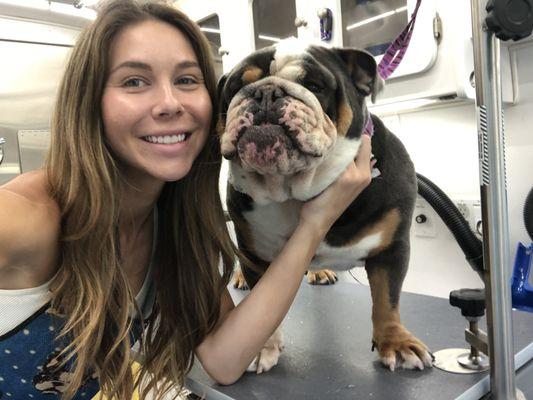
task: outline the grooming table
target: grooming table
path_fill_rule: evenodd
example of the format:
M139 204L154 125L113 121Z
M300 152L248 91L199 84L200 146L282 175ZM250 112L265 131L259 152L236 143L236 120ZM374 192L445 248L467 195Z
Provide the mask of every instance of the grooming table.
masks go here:
M235 384L228 386L219 385L213 382L196 362L186 381L187 388L208 400L285 400L375 399L414 400L420 399L445 400L456 399L465 400L482 398L490 389L488 372L472 374L453 374L434 368L427 368L423 371L397 370L392 372L382 366L378 359L377 351L371 353L371 298L368 286L346 282L339 282L331 286L312 286L303 281L295 301L283 323L285 346L278 364L271 371L259 375L247 373ZM463 333L468 323L459 310L449 305L447 299L408 293L402 293L400 304L402 323L434 352L446 348L467 348ZM533 314L513 311L516 368L520 367L533 358ZM527 394L533 391L533 361L517 373L517 386ZM245 292L230 288L232 296L238 302ZM480 327L486 331L485 319L481 319Z

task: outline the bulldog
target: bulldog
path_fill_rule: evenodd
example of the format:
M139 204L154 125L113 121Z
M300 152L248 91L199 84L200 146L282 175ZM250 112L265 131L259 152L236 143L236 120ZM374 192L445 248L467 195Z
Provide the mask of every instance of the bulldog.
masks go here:
M229 176L227 200L228 211L235 227L239 249L245 257L241 261L242 272L249 287L253 287L274 258L280 251L297 225L302 203L318 195L332 183L357 156L362 134L372 134L372 151L377 161L372 182L353 202L334 224L319 247L309 267L310 271L345 270L364 264L368 277L372 299L373 349L377 348L381 362L388 368L422 369L432 365L432 358L426 346L403 326L400 320L399 301L402 283L408 267L410 246L409 233L417 191L415 169L403 145L376 116L370 115L366 107L366 99L369 95L373 101L382 86L374 58L363 50L332 48L304 44L294 39L252 53L219 81L220 115L217 128L220 137L221 153L229 162ZM277 363L284 344L279 327L248 369L259 372L267 371Z

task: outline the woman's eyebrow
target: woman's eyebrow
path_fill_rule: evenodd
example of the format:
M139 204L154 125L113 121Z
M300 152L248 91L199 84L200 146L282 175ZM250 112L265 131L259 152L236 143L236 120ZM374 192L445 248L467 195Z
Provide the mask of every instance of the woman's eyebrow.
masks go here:
M114 73L118 69L127 67L128 68L145 69L143 70L151 71L152 69L150 65L142 62L136 61L126 61L111 69L110 74Z
M199 66L198 62L190 60L186 60L181 62L176 65L176 69L181 69L194 67L199 68Z
M117 70L121 68L133 68L146 70L148 71L152 71L152 67L148 64L143 62L137 61L125 61L117 66L111 70L110 74L114 73ZM190 60L186 60L178 63L175 68L177 69L192 68L192 67L199 68L198 62Z

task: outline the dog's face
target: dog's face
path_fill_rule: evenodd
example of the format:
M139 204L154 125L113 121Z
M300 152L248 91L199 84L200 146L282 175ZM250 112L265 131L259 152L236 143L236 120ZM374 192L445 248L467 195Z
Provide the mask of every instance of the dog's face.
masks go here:
M251 54L218 83L221 105L218 129L220 134L222 155L231 162L231 182L238 190L250 195L259 201L283 201L289 198L304 200L317 194L333 181L355 156L367 116L364 99L367 95L375 95L382 83L376 74L376 65L372 56L367 53L352 49L330 49L322 47L305 45L293 39Z

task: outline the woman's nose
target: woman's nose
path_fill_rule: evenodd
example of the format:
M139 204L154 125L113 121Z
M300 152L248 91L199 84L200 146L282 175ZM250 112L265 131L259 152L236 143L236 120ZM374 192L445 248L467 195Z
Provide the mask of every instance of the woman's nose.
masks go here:
M153 118L162 118L174 116L182 113L184 109L181 101L180 100L179 92L173 85L167 84L169 85L163 85L158 89L156 93L156 97L153 109Z

